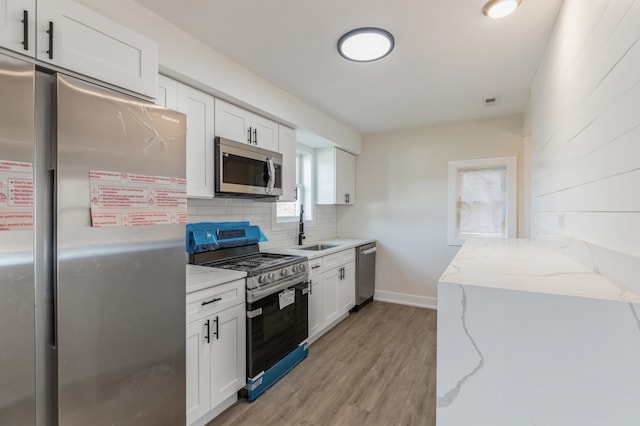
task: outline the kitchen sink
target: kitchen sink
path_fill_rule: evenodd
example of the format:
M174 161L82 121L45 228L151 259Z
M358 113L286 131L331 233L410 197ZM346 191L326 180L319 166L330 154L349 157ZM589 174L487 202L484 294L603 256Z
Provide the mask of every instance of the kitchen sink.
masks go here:
M319 251L333 248L337 247L336 245L320 244L317 244L313 245L304 247L300 247L297 249L302 250Z

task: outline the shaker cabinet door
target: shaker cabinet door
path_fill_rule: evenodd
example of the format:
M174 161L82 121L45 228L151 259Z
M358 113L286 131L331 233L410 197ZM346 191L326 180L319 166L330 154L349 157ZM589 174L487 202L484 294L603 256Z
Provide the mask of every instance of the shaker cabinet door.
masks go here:
M246 310L245 305L241 304L223 311L211 317L211 341L210 364L211 377L210 406L213 408L243 387L246 382Z
M33 57L35 54L36 4L36 0L0 0L0 46L24 55Z
M211 339L210 333L211 325L207 320L198 320L187 324L186 329L186 402L187 424L190 424L208 412L210 407L210 344L206 341Z
M182 84L178 84L178 111L185 113L187 117L187 193L188 197L210 198L214 196L214 97Z
M37 38L36 58L40 60L111 84L152 98L156 95L158 48L155 42L115 22L72 0L47 0L38 2Z
M278 141L279 151L283 157L282 187L283 193L278 199L278 201L285 201L292 202L297 200L296 181L296 169L297 145L296 141L295 130L279 125L279 134Z
M344 265L343 278L340 282L339 293L340 311L342 314L347 313L355 306L355 262L350 262Z

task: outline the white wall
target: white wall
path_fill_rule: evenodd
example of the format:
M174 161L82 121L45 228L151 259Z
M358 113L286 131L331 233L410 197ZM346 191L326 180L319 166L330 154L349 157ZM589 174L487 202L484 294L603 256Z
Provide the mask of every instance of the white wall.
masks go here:
M361 136L333 118L308 105L243 67L131 0L80 0L78 1L115 21L136 31L157 42L159 46L159 55L160 69L163 73L209 93L268 116L291 127L305 129L305 135L317 136L317 139L338 144L342 149L358 154L361 148Z
M228 198L217 198L213 199L188 199L188 223L211 221L249 221L253 225L258 225L270 241L261 244L261 249L292 247L297 244L298 232L298 223L294 222L287 225L281 225L272 230L272 203L268 202ZM317 206L315 210L315 218L313 223L305 223L305 243L336 238L336 206Z
M569 252L616 282L639 289L640 245L640 127L640 1L624 0L565 0L546 53L540 66L532 90L531 120L532 134L532 194L534 233L537 238L545 238L552 234L564 237Z
M357 202L355 206L338 207L338 236L371 237L378 241L376 281L377 297L434 307L438 279L459 249L447 245L447 191L448 161L510 156L518 156L519 207L522 211L522 176L524 144L522 134L522 116L510 116L505 118L464 122L364 137L361 154L356 161L356 182ZM525 233L526 226L519 217L519 235Z

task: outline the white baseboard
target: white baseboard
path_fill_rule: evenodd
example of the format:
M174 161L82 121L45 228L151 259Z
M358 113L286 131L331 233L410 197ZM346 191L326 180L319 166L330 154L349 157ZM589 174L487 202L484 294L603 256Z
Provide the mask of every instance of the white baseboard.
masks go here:
M437 309L437 298L412 295L408 294L384 291L376 290L374 294L374 300L379 301L400 304L431 309Z

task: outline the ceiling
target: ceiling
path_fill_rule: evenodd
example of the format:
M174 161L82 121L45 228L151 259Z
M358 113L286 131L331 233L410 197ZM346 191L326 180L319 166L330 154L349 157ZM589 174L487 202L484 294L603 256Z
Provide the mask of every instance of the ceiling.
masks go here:
M553 27L562 0L524 0L514 14L501 20L489 19L482 14L483 0L180 0L135 0L142 5L269 81L363 135L449 122L522 113L527 102L532 81ZM366 26L382 27L395 36L395 47L391 54L376 63L356 63L345 60L337 53L336 44L342 34L352 29ZM484 98L498 98L495 106L484 106Z

